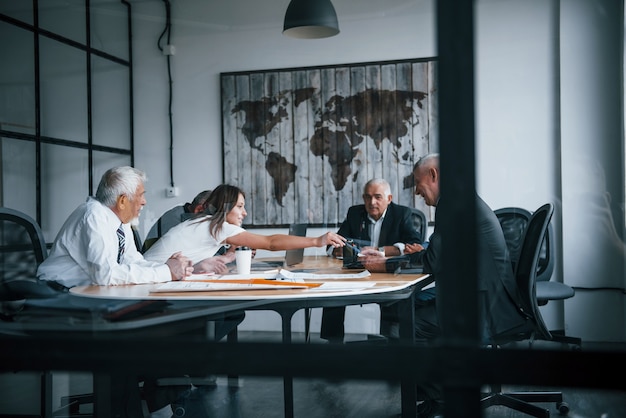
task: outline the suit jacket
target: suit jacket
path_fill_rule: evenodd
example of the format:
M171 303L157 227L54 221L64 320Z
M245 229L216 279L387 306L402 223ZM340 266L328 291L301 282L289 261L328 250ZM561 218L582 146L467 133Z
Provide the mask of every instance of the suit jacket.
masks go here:
M482 317L482 338L488 342L491 336L524 326L526 320L519 309L522 305L513 272L507 245L499 222L493 211L480 197L476 196L477 207L477 228L478 286L482 296L480 310ZM425 272L433 274L436 282L442 268L441 257L441 238L436 221L434 231L429 240L429 246L423 251L411 255L411 264L422 264ZM446 202L442 199L438 202L437 211L440 211Z
M378 246L390 246L398 242L405 243L422 243L422 238L421 231L417 230L413 212L411 208L391 202L388 207L382 225L379 239ZM368 241L371 239L369 233L369 220L364 204L350 207L345 220L337 233L347 238L351 238Z

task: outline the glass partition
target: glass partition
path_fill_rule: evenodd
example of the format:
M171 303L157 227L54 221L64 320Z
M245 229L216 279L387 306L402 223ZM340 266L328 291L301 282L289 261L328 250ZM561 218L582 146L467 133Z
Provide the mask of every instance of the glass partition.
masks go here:
M89 137L88 128L87 65L85 52L51 39L41 36L40 40L41 96L41 129L42 135L56 138L63 138L80 142L88 142Z
M0 190L0 206L11 208L25 213L31 217L36 219L36 195L28 191L36 190L36 170L34 169L36 158L36 146L34 142L21 141L9 138L0 138L0 153L2 166Z
M88 3L84 0L66 0L62 1L38 1L39 9L38 11L40 28L66 38L82 44L86 44L86 10L85 5Z
M32 1L0 0L0 13L13 18L29 24L33 23ZM4 39L9 39L7 38L1 38Z
M128 68L103 58L92 56L92 129L93 143L95 144L124 149L130 149L131 121L130 101L128 96L130 77Z
M0 39L9 40L12 42L1 42L0 47L0 55L4 63L11 63L11 65L0 65L0 129L9 130L21 133L35 134L36 124L35 118L36 100L35 84L34 75L35 71L34 54L34 33L0 21Z
M103 0L91 5L91 47L127 61L130 61L128 39L129 35L127 6L118 0Z

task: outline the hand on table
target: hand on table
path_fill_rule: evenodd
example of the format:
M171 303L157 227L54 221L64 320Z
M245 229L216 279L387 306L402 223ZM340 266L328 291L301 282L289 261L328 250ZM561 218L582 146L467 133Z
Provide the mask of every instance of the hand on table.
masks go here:
M235 260L235 255L234 251L228 251L222 255L210 257L201 261L195 265L193 271L195 274L210 273L223 274L227 273L229 269L227 264Z
M187 257L183 256L181 252L176 252L166 261L166 265L169 267L171 275L173 281L177 281L182 280L186 277L190 276L194 270L191 260Z
M359 261L368 271L373 272L386 272L386 258L381 252L374 248L364 248L359 254Z

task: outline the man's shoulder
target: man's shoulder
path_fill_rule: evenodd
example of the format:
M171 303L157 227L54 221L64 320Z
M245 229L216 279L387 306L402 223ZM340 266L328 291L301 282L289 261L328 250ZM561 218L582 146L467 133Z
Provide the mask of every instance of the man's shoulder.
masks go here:
M87 219L93 217L103 216L103 214L107 208L101 203L93 198L89 198L88 200L82 203L74 210L70 216L70 218L83 219Z
M359 205L354 205L349 208L348 211L348 216L350 216L352 214L360 214L365 212L365 205L363 204L357 204Z

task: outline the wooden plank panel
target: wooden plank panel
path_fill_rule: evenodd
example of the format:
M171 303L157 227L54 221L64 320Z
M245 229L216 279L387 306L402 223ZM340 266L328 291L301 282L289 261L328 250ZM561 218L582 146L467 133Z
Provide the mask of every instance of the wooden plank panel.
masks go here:
M280 209L280 215L276 221L276 224L291 223L295 222L296 202L296 172L298 167L294 160L294 140L293 129L294 95L292 75L292 72L280 72L278 81L279 101L280 105L277 110L282 121L278 126L279 140L280 144L279 148L280 162L280 180L278 184L283 190L282 205Z
M309 181L309 137L313 131L313 125L314 119L311 113L311 105L314 93L307 75L307 71L295 71L292 75L293 84L292 105L292 126L294 148L293 153L294 163L297 167L295 179L294 196L295 211L294 216L294 222L303 223L311 223L311 219L309 211L310 204Z
M382 141L380 107L380 88L381 84L380 75L380 65L367 65L365 68L366 92L365 97L366 119L366 132L369 138L366 140L369 144L367 150L367 180L374 178L379 178L383 176L382 169L382 155L380 145Z
M352 161L352 185L353 205L363 203L362 195L364 186L369 179L367 169L368 162L367 155L367 150L370 144L363 136L363 130L366 125L365 90L366 92L365 71L365 66L351 67L351 89L354 106L360 108L354 112L358 126L358 134L354 134L352 146L358 150ZM347 210L339 215L340 219L345 219Z
M246 222L253 218L249 210L253 207L250 194L252 187L252 175L253 171L252 160L253 149L250 143L254 139L248 135L247 120L252 111L250 100L250 81L248 77L241 76L237 76L235 82L237 99L238 103L233 109L233 113L236 119L237 135L234 142L237 145L235 149L237 162L237 173L226 173L229 179L227 183L237 186L243 190L246 195L246 208L248 212Z
M281 187L274 183L281 175L281 167L279 131L278 127L280 124L281 117L280 112L284 111L284 107L279 106L280 98L278 94L278 73L274 72L266 72L263 78L263 87L264 109L266 116L264 120L266 124L264 131L265 135L263 156L264 160L263 171L259 170L255 175L265 180L264 184L265 192L263 203L266 209L265 225L277 225L280 215L280 208L283 197Z
M416 120L414 113L407 112L407 108L414 109L414 104L406 100L404 96L409 94L413 91L412 84L412 65L409 63L398 63L395 68L396 74L396 89L398 97L397 101L398 109L396 116L396 124L398 131L398 147L396 152L397 160L397 180L398 191L394 198L397 203L407 206L414 207L414 194L412 168L414 161L415 151L413 145L413 126Z
M337 154L340 155L344 153L353 153L358 133L358 129L354 126L353 117L355 113L355 104L351 97L351 90L350 69L347 67L338 67L335 72L336 91L338 99L337 102L337 119L335 125L338 132L337 139ZM353 205L352 175L355 171L355 165L354 158L350 156L351 163L349 167L350 172L347 176L346 182L342 188L337 191L337 199L336 212L329 218L342 221L349 207ZM344 151L340 152L343 147Z
M315 220L311 223L323 223L325 218L324 214L323 205L325 199L323 185L323 168L325 161L323 154L323 146L321 150L318 143L322 134L322 128L323 124L321 119L322 115L323 102L321 89L322 81L321 70L312 70L308 72L309 83L314 90L312 98L309 105L308 114L314 117L314 129L309 136L308 142L309 158L309 201L310 219Z
M221 88L222 102L221 101L223 118L222 121L222 132L224 138L237 138L239 130L237 124L237 114L233 114L231 111L236 105L237 99L234 76L226 76L222 78ZM224 158L222 183L239 184L239 180L238 176L240 172L237 168L237 145L236 141L229 140L223 142L223 152Z
M266 114L267 116L267 98L263 97L264 90L263 75L254 73L250 75L250 94L252 105L252 112L254 117L250 123L254 125L249 127L253 133L249 135L254 137L254 141L250 141L253 149L251 156L251 172L252 176L251 189L246 191L251 196L252 206L252 215L250 217L254 225L267 225L267 209L265 205L267 193L266 186L266 176L257 175L265 169L265 157L263 153L265 150L265 131L267 127Z
M361 203L364 184L373 177L383 177L391 183L394 201L407 205L417 202L413 195L411 170L415 156L438 148L433 142L437 137L433 129L437 122L436 105L436 86L434 60L402 60L394 62L351 64L345 65L222 74L222 98L224 154L224 180L239 185L247 192L248 225L286 225L292 222L306 222L319 226L341 223L349 207Z
M430 128L431 118L430 114L432 110L431 100L432 94L431 90L433 86L429 86L430 74L428 63L420 62L412 65L413 69L413 90L428 93L421 105L414 106L415 116L415 122L413 126L413 135L414 161L417 161L418 158L431 152L430 147ZM430 215L433 211L426 205L421 197L414 196L414 207L423 211L426 215L428 220L431 220Z
M335 80L335 69L325 68L321 70L321 103L325 105L322 115L322 140L325 153L320 182L320 194L316 195L321 197L323 201L323 220L337 215L337 195L336 190L342 187L342 180L343 180L340 163L337 159L336 147L337 139L337 133L333 125L335 124L337 115L336 108L333 104L336 95Z
M388 64L381 66L380 108L379 112L381 120L381 141L380 145L381 155L381 177L388 181L391 187L391 192L394 197L394 201L398 202L399 193L398 178L398 165L397 152L400 144L397 129L399 128L397 115L404 103L397 103L396 96L396 77L395 64Z

